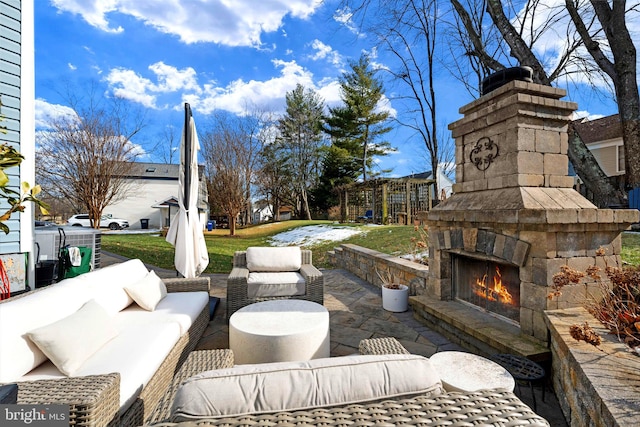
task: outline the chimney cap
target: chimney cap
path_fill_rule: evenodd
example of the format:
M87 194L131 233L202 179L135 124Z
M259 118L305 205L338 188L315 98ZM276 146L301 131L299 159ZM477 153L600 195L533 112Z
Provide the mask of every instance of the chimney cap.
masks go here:
M481 96L485 95L498 88L514 80L529 82L533 82L532 75L533 77L533 68L526 66L521 66L519 67L505 68L489 75L482 80L481 87Z

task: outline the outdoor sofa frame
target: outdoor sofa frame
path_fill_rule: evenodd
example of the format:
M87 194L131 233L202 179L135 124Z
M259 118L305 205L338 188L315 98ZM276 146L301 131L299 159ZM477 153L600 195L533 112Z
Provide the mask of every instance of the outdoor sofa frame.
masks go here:
M247 266L246 251L236 251L233 260L233 268L227 280L227 320L238 310L250 304L263 301L278 299L295 299L312 301L322 305L324 301L324 281L322 273L312 265L312 254L311 250L301 249L301 266L300 271L306 279L304 295L276 297L249 298L247 280L249 273Z
M151 379L141 391L139 396L123 414L119 416L119 402L120 376L117 372L109 374L46 380L18 382L18 404L61 404L70 405L69 425L98 427L105 426L121 426L125 427L142 425L147 420L160 398L164 395L174 376L198 342L209 322L209 306L202 311L186 333L179 339ZM163 279L168 292L180 292L203 291L210 292L210 280L207 276L192 279L180 278ZM16 298L28 295L24 294Z
M548 422L534 412L512 392L502 389L471 392L446 392L440 395L430 397L419 395L411 397L391 398L373 402L304 410L275 412L266 414L246 415L209 420L196 420L179 423L170 422L171 405L177 389L184 380L203 371L233 367L234 361L231 349L193 351L178 373L167 392L160 401L149 421L155 427L235 426L278 425L288 426L349 425L419 426L438 425L549 426ZM394 338L363 339L359 346L359 354L406 354L410 353Z

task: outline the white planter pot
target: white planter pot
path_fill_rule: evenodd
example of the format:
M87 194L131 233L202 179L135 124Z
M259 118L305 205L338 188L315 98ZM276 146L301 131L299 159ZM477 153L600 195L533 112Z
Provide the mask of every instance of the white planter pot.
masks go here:
M395 312L402 312L407 311L408 307L408 300L409 290L408 286L404 285L400 285L400 289L390 289L382 286L382 296L383 308L388 311Z

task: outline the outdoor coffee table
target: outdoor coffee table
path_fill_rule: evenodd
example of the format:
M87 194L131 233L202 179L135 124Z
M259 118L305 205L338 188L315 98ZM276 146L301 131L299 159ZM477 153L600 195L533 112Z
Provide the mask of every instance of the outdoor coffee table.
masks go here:
M238 310L229 319L229 345L234 354L236 364L245 364L287 361L300 361L326 357L330 356L330 344L329 313L324 306L311 301L291 299L280 299L261 302L248 305Z
M446 391L453 391L470 392L485 389L506 389L513 392L515 385L515 381L511 374L502 366L486 358L469 353L454 351L445 351L436 353L429 358L434 369L439 374L444 387Z

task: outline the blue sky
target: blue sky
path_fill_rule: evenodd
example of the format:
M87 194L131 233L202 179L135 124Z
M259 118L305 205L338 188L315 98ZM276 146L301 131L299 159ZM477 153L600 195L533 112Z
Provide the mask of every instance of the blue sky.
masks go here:
M82 90L95 81L106 96L119 95L127 97L146 112L147 127L131 141L147 152L142 160L163 162L166 157L151 148L162 142L167 127L172 126L180 132L182 127L184 102L190 102L199 129L205 127L208 118L216 109L241 114L249 108L281 113L285 107L285 94L299 83L318 92L328 106L337 105L340 99L337 78L348 68L348 59L357 59L362 52L372 53L375 63L386 66L387 56L375 49L375 41L355 29L347 11L338 9L339 3L333 0L175 0L167 1L115 0L35 0L36 124L45 128L47 118L68 112L62 93L70 86ZM392 176L401 176L430 169L422 143L412 140L406 131L399 129L389 134L387 138L399 151L381 160L381 168L393 168ZM445 125L459 118L458 108L474 99L443 69L438 74L439 120ZM607 115L616 113L615 105L609 100L574 90L566 99L578 102L582 114ZM388 101L384 107L395 113L394 100ZM388 85L388 96L393 99L395 87Z

